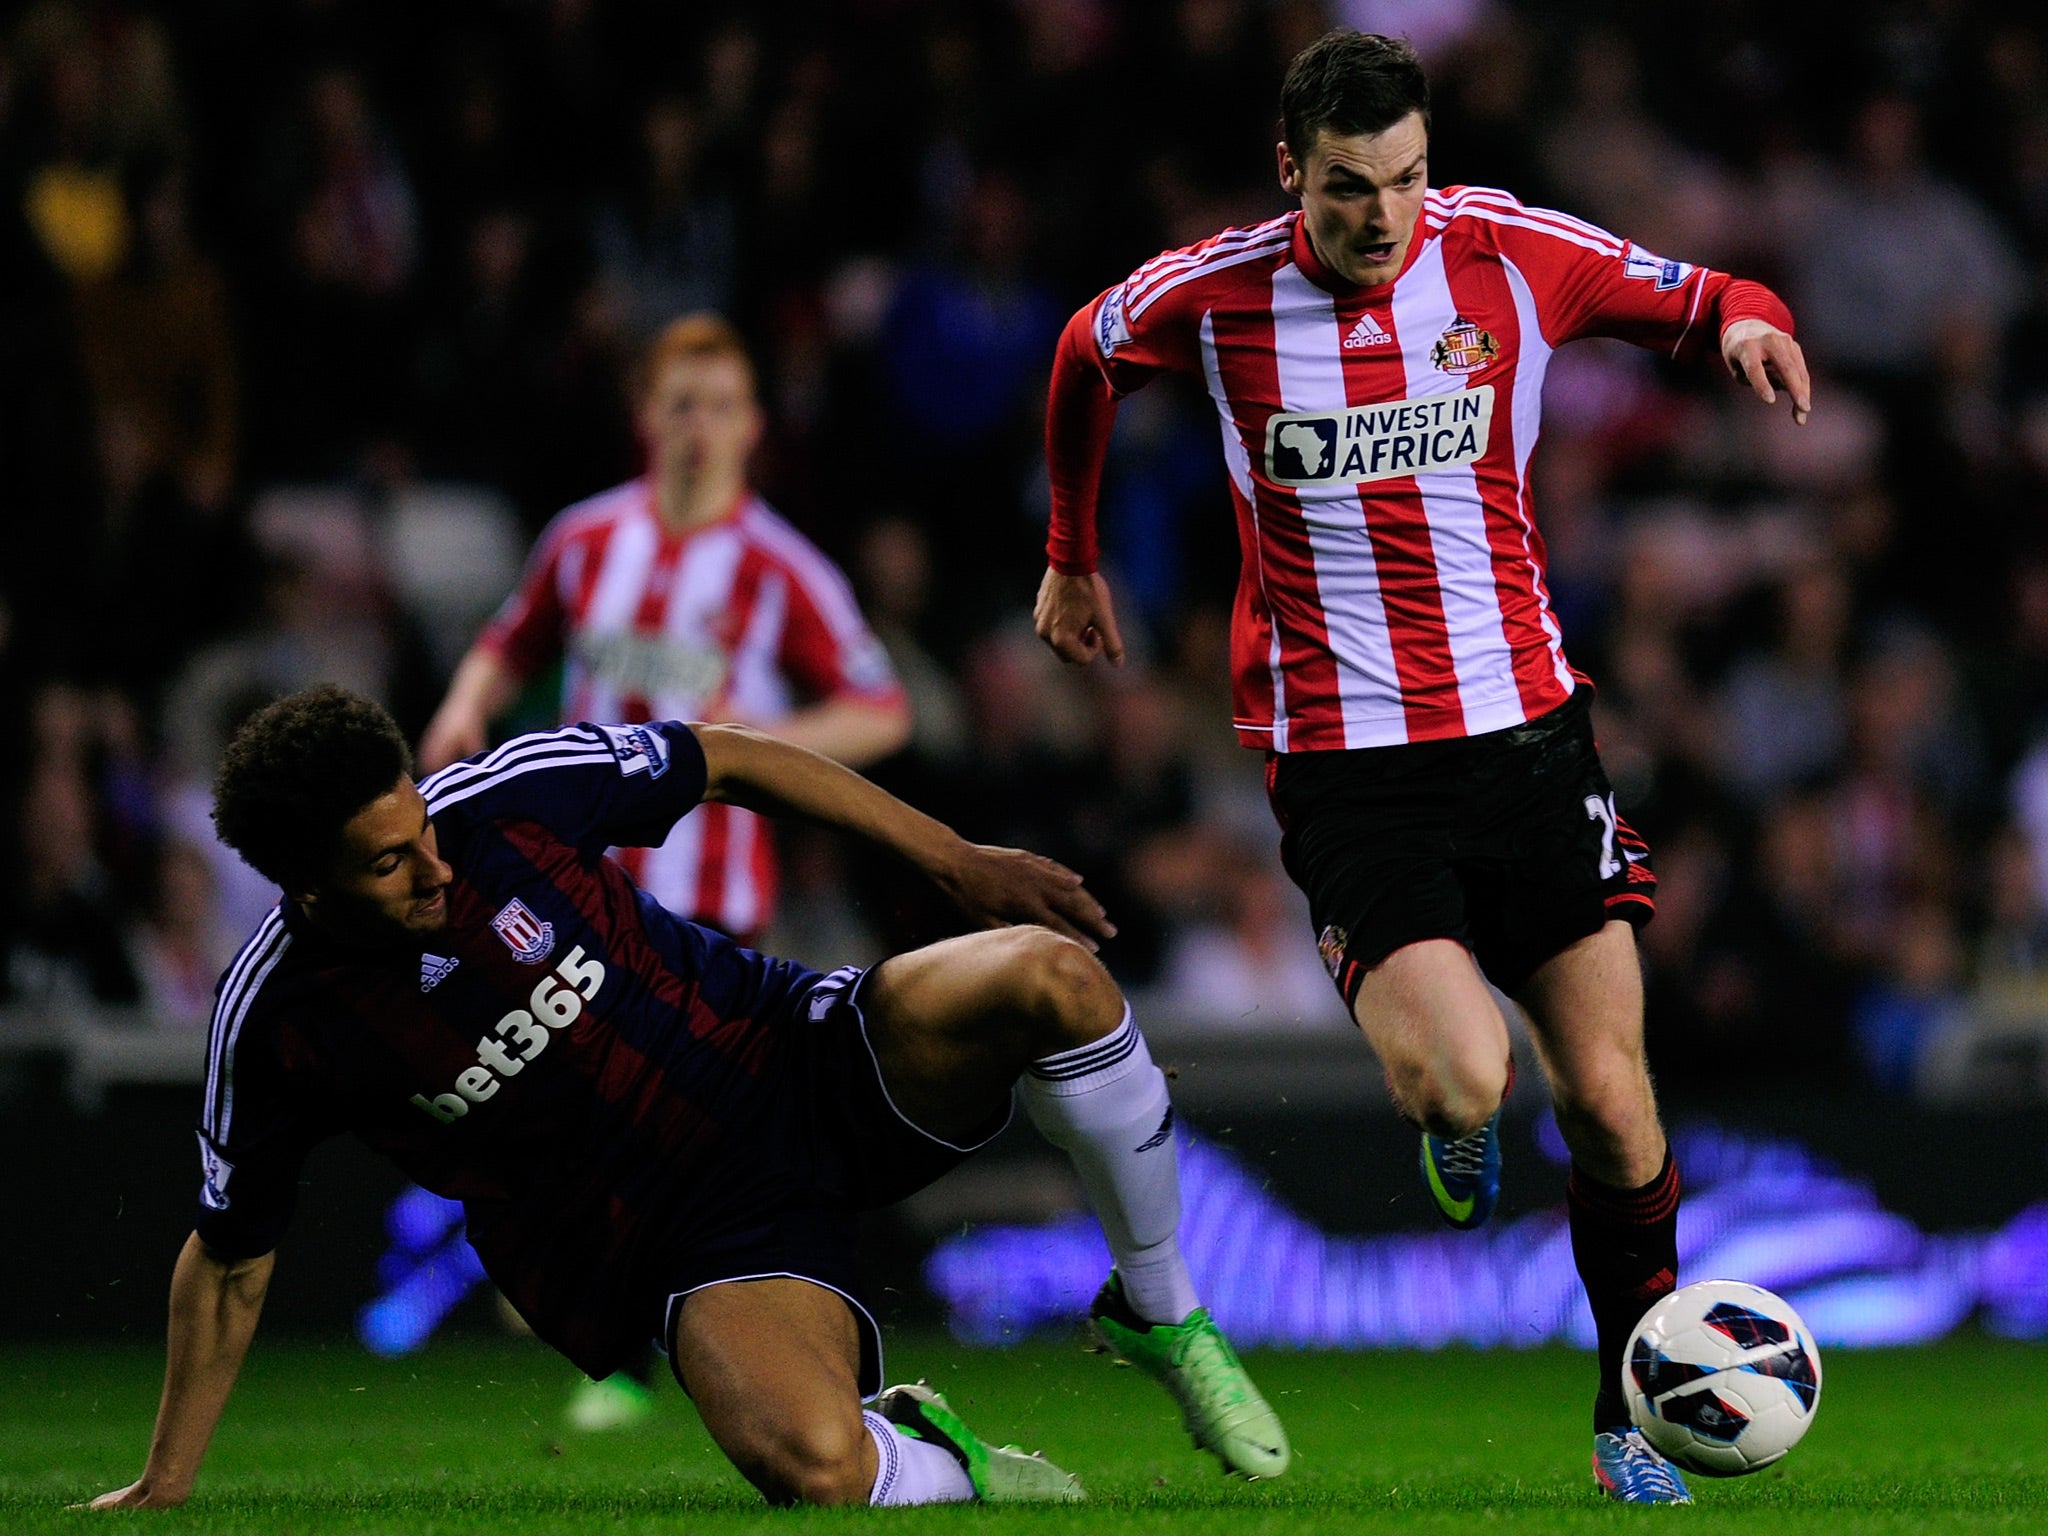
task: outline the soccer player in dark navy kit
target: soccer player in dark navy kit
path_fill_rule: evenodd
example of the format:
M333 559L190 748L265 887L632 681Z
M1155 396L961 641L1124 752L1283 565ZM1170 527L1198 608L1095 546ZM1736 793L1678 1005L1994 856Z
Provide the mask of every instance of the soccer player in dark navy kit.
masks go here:
M308 1148L327 1135L350 1131L428 1189L465 1202L470 1238L491 1277L537 1334L593 1376L604 1376L646 1338L660 1339L717 1444L771 1501L899 1503L1080 1496L1074 1479L1041 1458L985 1445L927 1388L896 1387L862 1410L881 1383L880 1340L854 1276L854 1217L925 1186L1003 1128L1015 1085L1038 1129L1071 1155L1116 1260L1110 1286L1197 1439L1235 1473L1275 1476L1289 1457L1281 1427L1194 1296L1177 1243L1178 1183L1166 1086L1093 944L1114 931L1078 876L1041 856L972 844L831 761L740 726L582 725L517 739L414 784L404 739L376 704L327 687L276 702L237 733L215 788L220 835L286 893L221 980L199 1133L203 1175L196 1225L173 1274L166 1383L143 1477L94 1507L172 1506L186 1499L251 1338ZM675 916L638 890L605 849L657 843L703 800L810 818L864 836L913 862L987 930L829 977L753 951Z

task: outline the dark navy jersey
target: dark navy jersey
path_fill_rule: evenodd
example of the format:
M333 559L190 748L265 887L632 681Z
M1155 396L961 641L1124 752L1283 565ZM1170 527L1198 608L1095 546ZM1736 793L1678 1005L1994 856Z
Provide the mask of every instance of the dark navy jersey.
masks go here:
M466 1204L469 1236L490 1275L539 1335L592 1374L602 1374L648 1335L648 1310L676 1256L781 1196L775 1160L747 1157L748 1134L773 1110L760 1085L780 1069L789 1033L777 1027L820 980L805 968L759 955L670 913L639 891L604 849L658 844L704 793L705 758L686 725L579 726L518 738L421 783L441 856L454 870L446 926L425 941L377 951L345 948L323 934L288 900L266 918L220 981L199 1130L204 1174L196 1230L215 1252L244 1257L272 1250L288 1223L307 1149L344 1130L390 1158L417 1184Z

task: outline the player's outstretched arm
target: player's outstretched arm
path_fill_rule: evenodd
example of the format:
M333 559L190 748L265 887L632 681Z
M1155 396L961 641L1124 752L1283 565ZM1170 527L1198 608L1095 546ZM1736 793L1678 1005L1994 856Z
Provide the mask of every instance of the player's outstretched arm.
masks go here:
M189 1238L177 1261L171 1286L167 1363L163 1392L145 1467L137 1482L92 1500L91 1509L166 1508L185 1503L256 1328L274 1263L274 1254L246 1259L224 1259L212 1253L195 1233Z
M419 752L421 772L430 774L484 749L490 721L516 698L520 683L518 675L497 653L480 645L472 647L460 663L444 699L422 736Z
M705 798L776 816L798 816L851 832L893 851L920 869L965 912L987 928L1035 922L1079 941L1092 950L1116 931L1078 874L1051 860L1025 851L976 845L838 763L750 728L726 724L694 724L692 728L705 754L707 775Z
M775 736L859 770L902 749L912 737L912 722L908 702L900 696L879 700L856 697L827 698L774 722L769 729Z
M1736 319L1721 332L1720 342L1724 361L1735 378L1746 382L1767 406L1776 402L1776 390L1782 388L1791 396L1794 424L1803 425L1809 418L1812 401L1810 376L1799 344L1789 333L1759 318Z

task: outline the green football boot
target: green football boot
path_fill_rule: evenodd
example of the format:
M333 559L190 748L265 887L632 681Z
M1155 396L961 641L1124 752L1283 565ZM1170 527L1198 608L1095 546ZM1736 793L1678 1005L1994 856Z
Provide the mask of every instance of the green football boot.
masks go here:
M974 1435L944 1397L924 1382L887 1388L875 1401L872 1408L904 1434L941 1446L962 1465L982 1502L1079 1502L1086 1496L1077 1479L1038 1453L1027 1453L1015 1445L992 1447Z
M1442 1138L1426 1132L1421 1133L1420 1162L1422 1177L1439 1214L1446 1223L1464 1231L1483 1225L1496 1207L1501 1185L1502 1162L1499 1130L1500 1114L1498 1110L1480 1128L1457 1140Z
M586 1433L598 1433L633 1426L647 1419L656 1410L651 1390L624 1371L620 1371L600 1380L585 1378L573 1391L563 1413L564 1422L569 1428Z
M1178 1324L1150 1324L1135 1313L1126 1299L1120 1277L1113 1270L1090 1307L1096 1334L1113 1353L1157 1379L1178 1402L1194 1445L1217 1456L1228 1473L1252 1479L1277 1477L1287 1470L1292 1455L1284 1429L1207 1311L1198 1307Z

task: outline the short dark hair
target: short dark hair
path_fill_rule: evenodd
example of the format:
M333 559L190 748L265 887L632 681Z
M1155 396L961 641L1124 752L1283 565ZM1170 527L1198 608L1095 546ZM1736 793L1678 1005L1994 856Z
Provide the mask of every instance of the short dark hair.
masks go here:
M1297 55L1289 66L1281 90L1282 129L1288 148L1297 161L1305 160L1324 128L1340 136L1380 133L1418 110L1428 128L1431 113L1429 86L1418 54L1404 39L1337 29L1324 35Z
M233 734L214 784L213 820L221 838L253 868L288 890L317 879L332 861L346 823L412 771L411 753L394 720L381 705L340 687L325 685L287 696L257 711Z

